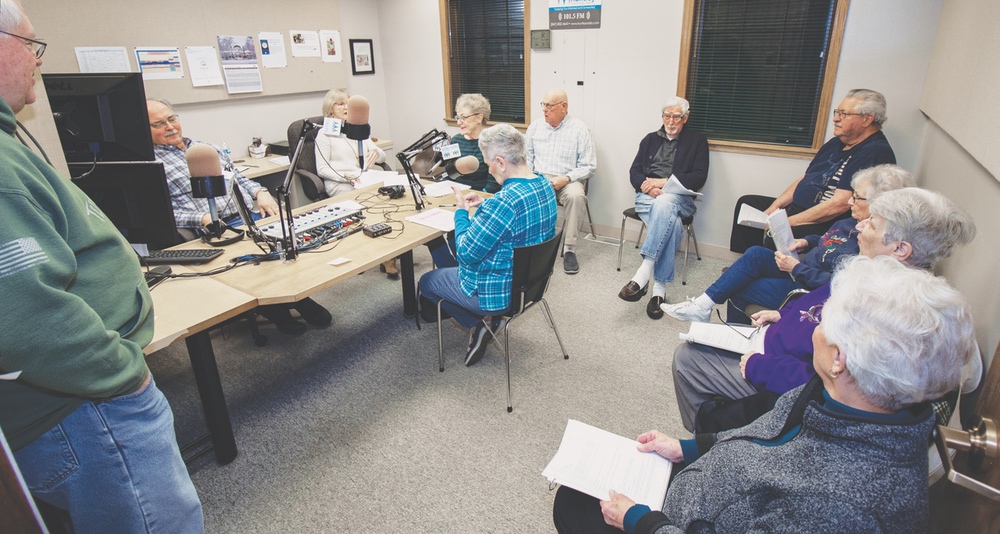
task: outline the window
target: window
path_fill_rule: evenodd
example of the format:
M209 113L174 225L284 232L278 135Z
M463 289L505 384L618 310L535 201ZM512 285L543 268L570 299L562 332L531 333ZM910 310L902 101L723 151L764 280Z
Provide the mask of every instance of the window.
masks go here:
M831 107L832 91L849 0L685 0L685 19L678 92L690 101L692 110L689 124L706 134L713 149L728 151L810 158L823 143Z
M453 123L455 101L462 93L481 93L491 101L491 121L526 125L529 118L529 107L527 103L529 72L529 60L526 52L529 0L440 0L446 107L446 121Z

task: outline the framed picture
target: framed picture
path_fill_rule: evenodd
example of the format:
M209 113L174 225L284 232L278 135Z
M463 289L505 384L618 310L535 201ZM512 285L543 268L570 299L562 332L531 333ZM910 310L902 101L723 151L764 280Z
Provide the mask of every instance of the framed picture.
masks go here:
M375 74L373 47L373 41L370 39L350 39L349 42L351 53L351 58L352 72L354 75L365 74Z

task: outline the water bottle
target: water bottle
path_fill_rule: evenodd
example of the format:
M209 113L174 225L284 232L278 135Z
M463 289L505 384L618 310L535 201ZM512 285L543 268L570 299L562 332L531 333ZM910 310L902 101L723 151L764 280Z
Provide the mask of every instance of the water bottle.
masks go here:
M223 143L222 148L222 150L226 157L230 159L231 161L231 152L226 143Z

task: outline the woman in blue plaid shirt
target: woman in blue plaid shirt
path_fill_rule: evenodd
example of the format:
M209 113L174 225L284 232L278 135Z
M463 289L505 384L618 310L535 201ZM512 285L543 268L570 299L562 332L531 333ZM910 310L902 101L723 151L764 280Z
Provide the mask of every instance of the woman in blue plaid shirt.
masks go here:
M464 195L455 187L456 210L455 214L456 256L459 266L436 269L423 275L419 283L421 294L432 301L443 300L442 309L470 331L470 340L465 362L469 366L482 358L488 343L487 331L480 318L492 316L491 327L494 332L500 325L499 314L509 308L513 268L513 248L542 243L555 235L556 201L554 192L547 179L531 171L527 164L524 135L508 124L500 124L486 129L480 134L479 145L490 173L501 186L501 190L485 201L474 192Z

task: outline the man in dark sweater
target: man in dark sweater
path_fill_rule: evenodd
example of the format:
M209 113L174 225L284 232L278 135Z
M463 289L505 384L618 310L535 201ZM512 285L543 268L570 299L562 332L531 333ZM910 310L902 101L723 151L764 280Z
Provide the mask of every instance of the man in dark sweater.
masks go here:
M674 278L674 258L680 243L682 232L681 218L694 215L694 194L684 192L680 186L692 191L699 191L706 182L709 164L709 149L706 136L685 126L689 116L689 102L682 98L672 96L662 107L663 126L645 137L640 143L638 152L630 168L630 180L636 192L635 205L636 212L649 229L641 251L643 262L635 274L619 293L621 299L632 302L639 301L647 291L652 277L653 294L647 306L647 315L654 320L664 316L660 306L664 301L666 286Z

